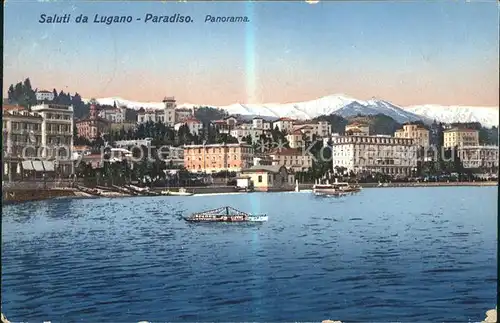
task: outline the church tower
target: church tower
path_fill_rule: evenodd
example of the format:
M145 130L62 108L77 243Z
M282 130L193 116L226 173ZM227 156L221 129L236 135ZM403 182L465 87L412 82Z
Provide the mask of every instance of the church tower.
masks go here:
M164 104L165 122L166 125L172 127L175 125L176 121L176 115L175 111L176 105L176 101L174 97L165 97L163 101Z

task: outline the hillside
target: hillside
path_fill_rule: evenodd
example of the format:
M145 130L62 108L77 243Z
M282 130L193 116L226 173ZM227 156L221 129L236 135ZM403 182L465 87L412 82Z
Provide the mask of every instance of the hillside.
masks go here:
M369 125L371 133L385 135L393 135L396 130L400 129L402 125L389 116L382 114L373 115L363 116L361 115L348 118L349 123L357 122L362 123Z

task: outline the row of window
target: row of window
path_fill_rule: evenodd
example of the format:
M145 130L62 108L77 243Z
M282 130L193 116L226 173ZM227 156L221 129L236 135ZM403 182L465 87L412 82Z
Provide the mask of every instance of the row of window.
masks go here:
M71 127L70 125L62 124L64 125L56 124L47 124L46 126L46 130L49 132L69 132L71 131Z
M64 120L71 120L71 116L66 114L48 113L47 112L46 117L47 119Z
M249 153L253 153L253 149L252 148L244 147L237 147L235 148L205 148L205 154L216 153L244 153L242 154ZM197 148L193 149L189 149L187 153L190 154L203 154L203 148ZM219 158L223 157L219 154Z
M32 123L20 122L16 122L12 121L11 124L11 126L12 130L16 131L17 130L36 131L41 131L41 123ZM6 124L4 122L4 128L6 128Z
M364 143L385 144L395 144L410 145L412 141L407 139L383 138L375 138L355 137L351 137L349 138L344 138L334 139L333 143Z

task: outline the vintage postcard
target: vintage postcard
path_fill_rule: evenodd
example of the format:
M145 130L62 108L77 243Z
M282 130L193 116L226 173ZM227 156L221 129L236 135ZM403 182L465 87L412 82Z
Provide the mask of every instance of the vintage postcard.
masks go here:
M1 310L4 322L496 322L497 295L499 123L499 9L497 1L60 1L8 0L4 2L2 121L2 179Z

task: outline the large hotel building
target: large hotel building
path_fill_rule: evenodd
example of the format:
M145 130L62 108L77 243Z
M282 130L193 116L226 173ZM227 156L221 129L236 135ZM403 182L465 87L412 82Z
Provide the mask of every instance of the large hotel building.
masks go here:
M184 146L184 165L187 170L191 172L199 172L214 173L223 171L238 172L253 165L253 156L254 154L252 146L244 144L212 144L210 145L188 145Z
M72 152L73 146L73 106L50 104L42 104L31 107L31 112L20 107L4 105L2 113L3 119L4 175L11 177L15 174L20 174L21 170L38 172L49 171L54 171L59 174L71 174L73 170Z
M401 175L410 176L412 171L416 171L418 146L414 143L413 139L401 138L396 138L388 136L346 135L337 135L331 137L332 160L334 169L337 166L342 167L349 171L356 173L364 171L385 173L391 175Z

